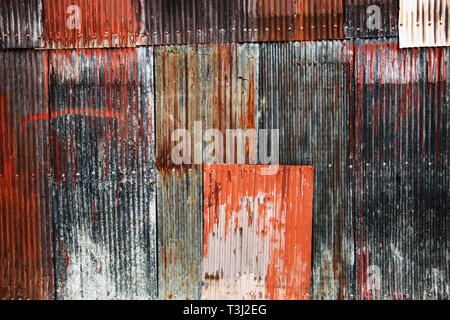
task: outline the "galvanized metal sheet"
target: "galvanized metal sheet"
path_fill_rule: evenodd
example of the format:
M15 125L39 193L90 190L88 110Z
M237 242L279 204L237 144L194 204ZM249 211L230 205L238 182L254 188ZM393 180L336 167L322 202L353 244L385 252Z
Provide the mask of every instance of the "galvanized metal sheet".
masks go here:
M54 297L54 281L52 227L49 200L49 156L48 123L44 122L34 125L27 122L29 116L45 112L47 105L47 87L46 82L47 66L45 53L28 50L20 51L0 51L0 71L3 76L0 86L0 133L1 137L0 150L0 299L50 299Z
M282 0L232 0L228 1L216 0L199 1L193 0L179 0L173 1L154 0L146 2L147 44L179 44L235 42L274 41L309 40L322 39L340 39L344 37L344 11L343 0Z
M174 298L183 299L188 298L199 299L201 290L201 254L197 250L202 247L201 172L197 167L206 161L202 152L207 144L202 142L206 130L215 129L225 134L227 129L255 129L254 117L256 96L255 82L258 77L257 52L257 44L221 44L219 45L187 46L171 46L155 48L156 110L156 128L157 144L156 163L160 173L158 192L158 218L159 252L160 298L167 299ZM187 130L192 147L188 162L180 166L173 161L172 152L179 142L171 136L178 128ZM245 148L246 162L250 159L254 149ZM177 230L176 237L172 234L172 230ZM179 205L189 202L189 206ZM223 159L227 158L224 152Z
M142 299L155 298L157 294L155 185L156 173L153 169L154 150L153 87L153 57L151 48L132 49L56 51L50 52L49 103L51 113L45 116L51 122L50 131L52 142L52 207L55 229L56 289L57 299ZM34 119L42 118L39 114Z
M420 49L400 50L397 42L371 41L356 41L349 44L349 80L353 83L349 92L350 100L350 111L349 138L352 180L351 185L352 203L351 220L353 245L355 255L353 263L355 273L350 280L357 299L448 299L449 287L448 243L449 239L448 218L449 182L449 144L448 140L449 112L449 66L450 51L446 49Z
M42 0L23 0L19 1L15 0L2 0L0 4L0 49L13 48L39 48L42 44Z
M346 95L345 60L343 43L339 41L321 42L269 43L261 44L260 56L259 103L257 110L258 125L259 129L279 129L279 141L280 163L284 165L313 165L315 170L314 209L313 215L312 264L311 294L313 299L349 298L348 281L345 276L353 250L345 245L345 225L349 222L347 215L349 203L346 144L347 140L348 104Z
M399 0L345 0L345 38L365 38L388 37L397 37L398 35Z
M450 0L400 0L400 17L399 28L400 48L423 47L450 46Z
M314 167L306 167L235 165L227 165L213 164L204 166L204 203L203 290L202 299L231 299L235 300L246 299L261 299L294 300L310 298L311 245L313 192L314 184ZM267 175L265 171L270 171L276 174Z
M133 47L141 43L140 37L145 31L143 0L111 0L107 1L99 0L43 0L44 22L44 39L45 47L54 49L61 48L79 48L126 47Z

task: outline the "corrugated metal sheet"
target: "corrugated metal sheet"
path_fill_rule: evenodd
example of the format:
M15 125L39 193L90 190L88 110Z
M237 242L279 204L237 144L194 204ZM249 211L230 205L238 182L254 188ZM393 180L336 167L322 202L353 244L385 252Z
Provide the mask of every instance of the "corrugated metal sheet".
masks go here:
M58 299L144 299L153 298L157 296L155 187L156 175L153 165L154 154L153 85L153 59L151 47L138 49L80 50L52 51L50 55L50 99L49 110L52 158L52 208L55 226L56 290Z
M232 0L228 1L216 0L197 1L193 0L177 0L173 1L156 0L154 1L146 1L147 44L179 44L235 42L274 41L309 40L322 39L340 39L344 37L344 9L343 0L282 0Z
M314 185L314 168L310 167L219 165L204 165L204 199L203 292L202 299L275 299L289 300L310 299L311 243L313 191ZM270 169L277 174L265 175L264 170Z
M0 49L11 48L37 48L41 46L42 34L42 0L2 0L0 4Z
M345 38L362 38L385 37L394 37L398 36L399 12L399 0L345 0Z
M45 47L54 49L59 48L83 48L88 47L92 48L109 47L133 47L141 43L140 36L144 34L145 27L143 5L144 0L111 0L107 1L101 0L42 0L44 13L44 37Z
M352 217L351 221L354 252L354 274L351 282L357 299L448 299L449 283L448 247L449 243L448 213L449 185L449 87L450 71L449 66L450 49L422 49L400 50L397 42L380 40L349 42L349 80L352 84L350 91L350 158L352 178ZM370 290L374 275L379 283L379 289Z
M187 129L191 136L193 154L195 147L201 146L202 134L209 129L217 129L224 133L228 129L255 129L254 116L256 93L255 83L257 78L257 44L222 44L217 45L159 47L155 49L156 109L156 125L157 147L156 161L160 174L158 193L158 224L159 246L160 298L199 299L201 290L201 254L197 250L202 247L201 174L199 169L189 164L179 167L172 162L171 152L178 142L170 140L174 129ZM195 136L196 120L203 127L199 137ZM204 159L195 159L193 155L190 163L201 164ZM249 147L246 151L248 160L252 151ZM174 237L171 230L176 230L178 236ZM178 205L189 202L189 206ZM192 257L200 257L194 261Z
M311 294L313 299L331 298L345 298L349 296L346 274L347 262L351 257L351 250L345 246L345 226L347 222L349 181L346 165L347 156L348 106L346 94L345 61L343 42L338 41L323 42L269 43L261 44L260 56L259 105L257 109L258 125L259 129L280 129L280 163L284 165L312 165L315 169L315 178L312 249L312 280Z
M30 125L24 122L29 115L45 112L47 105L47 87L46 82L47 66L45 53L24 50L22 51L0 51L0 71L3 76L0 86L0 134L1 138L0 149L0 299L49 299L54 297L54 281L52 227L49 200L49 156L48 123Z
M158 177L158 198L157 202L158 218L158 247L159 295L159 299L194 300L200 299L202 283L201 272L202 250L202 195L201 166L185 167L166 171L160 170Z
M400 0L400 17L399 28L400 48L421 47L450 46L450 0Z

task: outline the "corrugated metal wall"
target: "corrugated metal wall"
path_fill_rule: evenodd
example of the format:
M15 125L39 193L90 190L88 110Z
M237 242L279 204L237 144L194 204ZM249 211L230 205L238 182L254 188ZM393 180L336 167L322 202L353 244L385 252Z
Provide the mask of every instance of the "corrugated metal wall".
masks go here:
M291 299L310 299L311 244L314 177L314 167L235 165L204 165L203 179L204 183L204 233L203 256L203 299ZM268 170L277 174L265 175Z
M53 239L50 207L49 170L50 165L48 147L48 122L30 123L26 120L31 116L47 112L47 62L45 53L28 50L14 51L0 51L0 69L3 79L0 83L0 133L1 137L0 154L0 293L0 299L50 299L54 297Z
M314 172L310 271L297 291L284 290L269 296L254 284L244 284L255 292L233 285L242 279L230 273L220 298L233 297L236 292L245 297L333 299L448 299L449 265L448 249L449 149L449 48L399 49L404 46L448 46L448 1L355 0L285 1L264 0L200 1L193 0L61 1L37 0L17 1L5 0L0 3L0 96L2 144L0 148L0 299L150 299L198 299L218 297L216 273L222 260L203 260L204 213L209 214L209 199L204 197L203 172L206 163L263 164L258 157L260 130L278 128L280 164L289 171L291 166L313 166ZM225 152L217 162L203 153L210 145L201 139L208 129L217 129L224 135L227 129L250 130L244 158L228 157L226 134L222 142ZM185 165L174 164L171 153L180 141L171 140L174 129L186 129L193 154ZM286 283L293 280L281 272L271 280ZM214 236L218 257L226 242ZM240 173L246 166L235 166L233 170ZM251 231L242 239L253 241ZM309 276L309 289L304 283Z
M400 36L400 48L423 47L450 46L450 0L400 0L400 22L399 26Z
M50 53L49 93L52 170L52 208L55 230L55 246L57 297L61 299L128 299L151 298L156 296L156 224L155 195L156 173L153 167L154 149L153 92L153 57L151 48L137 49L54 51Z
M367 41L359 40L349 44L348 53L352 60L349 77L352 84L350 91L350 122L349 126L352 182L352 203L351 220L355 257L353 285L357 298L386 299L448 299L449 282L448 257L448 200L450 196L448 162L449 90L449 49L420 49L400 50L397 41ZM372 292L367 289L371 275L367 271L374 265L381 277L381 289Z

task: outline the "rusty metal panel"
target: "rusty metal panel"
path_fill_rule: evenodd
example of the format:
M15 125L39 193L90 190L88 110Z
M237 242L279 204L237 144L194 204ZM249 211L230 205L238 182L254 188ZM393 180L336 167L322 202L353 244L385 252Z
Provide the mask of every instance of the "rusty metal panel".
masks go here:
M400 17L399 28L400 48L423 47L450 46L450 0L400 0Z
M46 80L47 72L46 53L29 50L13 51L0 51L0 71L3 76L0 86L0 134L1 138L0 149L0 299L52 299L54 295L54 280L52 226L49 196L49 156L48 123L44 122L37 125L32 125L26 122L28 116L45 112L47 105L47 89Z
M44 43L45 47L54 49L61 48L95 48L118 47L134 47L138 44L142 44L141 36L144 36L145 22L143 21L144 15L143 0L70 0L43 0L44 29Z
M159 298L168 299L199 299L201 291L201 249L202 243L201 170L196 167L204 163L203 152L198 157L194 149L206 147L202 143L203 133L210 129L216 129L223 133L228 129L255 129L254 115L256 96L255 82L258 77L257 44L220 44L218 45L182 46L167 46L155 48L156 110L156 132L157 140L156 163L159 170L158 195L159 272L161 289ZM190 136L188 140L192 142L192 154L189 161L180 166L173 162L172 152L178 143L170 138L176 129L186 129ZM250 161L253 149L248 147L245 151L246 161ZM177 230L178 237L173 237L172 230ZM178 205L189 202L190 206ZM179 239L185 239L182 244Z
M345 0L345 38L366 38L389 37L398 37L399 0Z
M349 194L347 168L347 141L348 107L346 89L344 45L342 41L324 41L320 42L261 43L259 79L259 104L256 112L258 129L279 129L279 141L280 165L314 165L315 171L312 254L311 299L343 299L349 297L349 284L346 275L353 252L346 244L345 226L348 222Z
M52 159L52 207L55 229L56 289L57 299L142 299L155 298L157 294L156 243L156 198L155 194L156 174L153 167L154 152L153 87L153 56L151 48L133 49L85 50L58 50L50 52L49 93L49 113ZM33 120L41 118L38 114Z
M348 44L349 66L349 80L353 84L349 89L350 103L349 144L350 148L352 201L351 222L354 253L354 273L351 281L357 299L448 299L449 283L448 247L449 243L448 214L449 184L449 80L449 49L436 48L400 50L397 41L367 41L359 40Z
M282 0L232 0L228 1L216 0L199 1L195 0L178 0L172 1L158 0L146 1L146 31L148 44L180 44L236 42L276 41L335 39L340 39L344 37L344 9L343 0Z
M202 193L201 166L195 166L175 168L169 170L160 170L158 176L157 201L158 223L158 237L159 299L194 300L200 299L202 282L201 274L203 217L202 216Z
M20 1L14 0L2 0L0 4L0 49L13 48L37 48L41 47L42 41L42 22L41 18L42 12L42 0L24 0Z
M247 299L305 300L310 298L311 247L313 193L314 185L314 167L304 167L205 164L203 173L204 197L203 292L201 298L217 300L230 299L234 300ZM269 169L275 174L268 175L263 171Z

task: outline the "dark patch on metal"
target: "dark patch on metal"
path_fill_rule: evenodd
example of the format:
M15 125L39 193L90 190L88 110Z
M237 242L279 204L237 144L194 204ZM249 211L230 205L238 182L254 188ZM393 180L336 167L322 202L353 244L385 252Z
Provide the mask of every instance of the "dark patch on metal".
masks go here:
M155 45L164 44L182 44L207 43L273 41L315 40L326 39L342 39L344 35L344 11L343 0L307 0L303 1L287 0L232 0L228 1L216 0L199 1L195 0L178 0L172 1L155 0L146 2L146 26L147 43Z
M345 0L345 36L347 39L352 38L366 38L389 37L398 37L399 11L399 0Z
M0 49L25 48L39 48L42 44L42 23L41 16L42 0L2 0L0 4Z

